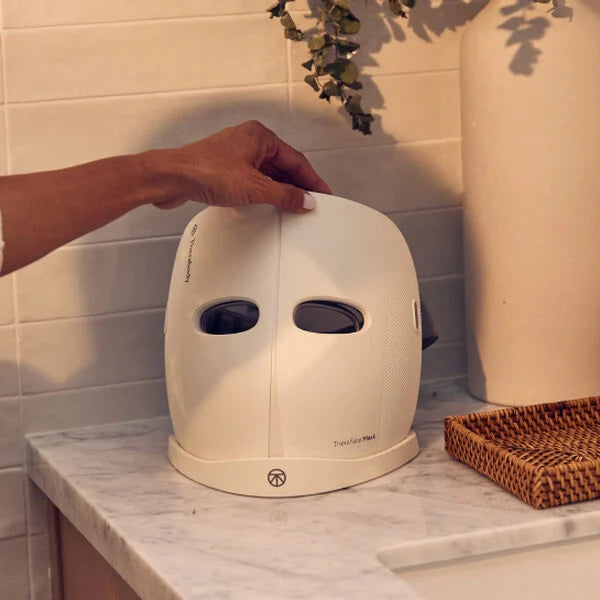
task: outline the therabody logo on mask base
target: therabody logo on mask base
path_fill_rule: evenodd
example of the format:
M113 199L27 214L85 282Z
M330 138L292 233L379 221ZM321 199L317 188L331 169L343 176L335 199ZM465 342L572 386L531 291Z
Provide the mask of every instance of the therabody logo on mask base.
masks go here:
M281 469L276 468L271 470L267 475L267 479L270 485L274 487L280 487L284 485L287 479L286 473Z

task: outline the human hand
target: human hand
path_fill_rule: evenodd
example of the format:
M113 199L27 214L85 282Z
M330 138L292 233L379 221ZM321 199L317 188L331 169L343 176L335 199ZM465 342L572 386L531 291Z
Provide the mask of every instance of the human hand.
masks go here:
M305 157L283 141L273 132L257 121L248 121L237 126L226 129L203 140L174 149L158 151L158 161L167 161L159 167L164 172L166 168L171 174L172 185L163 200L153 202L158 208L168 209L177 207L189 200L220 206L241 206L260 203L268 203L287 211L302 212L314 208L314 199L305 191L314 191L330 194L331 190L318 175Z

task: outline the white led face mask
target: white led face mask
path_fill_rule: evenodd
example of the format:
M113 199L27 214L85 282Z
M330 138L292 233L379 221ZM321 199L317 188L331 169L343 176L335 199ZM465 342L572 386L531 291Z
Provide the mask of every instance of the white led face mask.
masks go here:
M268 205L252 206L239 209L209 207L192 219L182 236L173 269L165 325L166 377L170 411L175 433L169 440L169 459L178 470L194 480L224 491L261 496L290 496L317 493L349 486L386 474L416 456L419 447L411 427L416 407L421 363L421 333L418 285L413 262L402 234L386 216L363 205L337 197L317 194L317 208L303 215L282 212Z

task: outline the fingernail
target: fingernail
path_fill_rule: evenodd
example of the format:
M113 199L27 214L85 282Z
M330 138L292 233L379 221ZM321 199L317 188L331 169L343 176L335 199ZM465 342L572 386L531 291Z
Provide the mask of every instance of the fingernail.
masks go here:
M313 210L316 206L316 198L309 192L305 192L303 202L303 208L306 210Z

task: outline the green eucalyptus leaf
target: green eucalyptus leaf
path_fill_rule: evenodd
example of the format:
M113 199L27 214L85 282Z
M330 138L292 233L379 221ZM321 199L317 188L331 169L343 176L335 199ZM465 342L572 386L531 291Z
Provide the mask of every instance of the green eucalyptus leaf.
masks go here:
M350 40L339 39L334 42L337 49L340 54L348 55L353 53L360 48L360 44L357 43Z
M345 84L346 86L347 87L354 90L359 90L363 88L363 84L359 81L358 80L352 83L347 83Z
M284 37L291 40L298 41L304 38L303 32L297 28L295 23L289 12L285 11L283 15L281 16L280 21L284 28Z
M329 74L334 78L346 84L353 84L356 80L359 73L358 68L354 62L350 60L340 58L329 64L324 67L325 73Z
M271 5L267 10L270 14L270 18L278 17L282 17L285 11L285 7L288 0L280 0Z
M374 117L369 113L365 113L361 105L361 97L359 94L355 94L347 98L344 104L345 110L351 115L352 121L352 128L359 131L365 135L369 135L372 133L371 128L371 124L374 120Z
M323 50L318 52L313 53L313 63L315 70L319 72L323 72L323 68L325 64L325 51Z
M359 19L353 15L349 14L338 21L338 26L341 33L348 35L353 35L358 33L361 27L361 23Z
M324 98L328 101L330 101L330 98L334 96L341 96L341 91L339 85L332 81L328 81L322 88L320 98Z
M352 115L352 129L360 131L364 135L372 135L371 127L371 123L375 120L371 115Z
M399 0L389 0L389 4L390 10L392 14L406 18L407 14L402 5L401 5Z
M318 19L318 23L319 27L323 27L327 22L329 17L327 12L322 6L318 6L317 9Z
M371 134L371 124L374 120L373 116L362 109L360 94L350 94L349 89L354 91L362 89L362 83L358 79L359 74L358 67L349 58L361 47L358 43L340 36L359 34L361 22L352 12L352 0L318 0L312 8L316 10L318 34L313 36L307 44L313 57L301 65L310 72L304 79L315 91L320 92L319 97L330 101L332 97L338 97L352 120L352 128L366 135ZM286 38L296 41L304 38L303 32L297 28L292 17L286 9L287 3L295 0L277 0L272 3L267 10L270 14L270 18L279 17ZM388 0L390 11L394 14L406 18L409 11L417 5L417 0ZM563 5L563 0L533 0L534 2L553 5L556 9ZM332 79L321 85L319 77L329 75Z
M316 91L320 91L320 89L319 84L318 84L316 75L312 74L309 74L305 76L304 81L309 85Z
M328 16L327 21L339 22L343 18L344 18L348 15L349 11L342 9L338 7L333 7L327 14Z
M326 35L317 35L312 37L308 44L309 49L314 52L314 51L318 51L326 47Z
M288 11L285 11L281 17L280 20L281 23L285 29L296 29L296 26L293 20L293 19Z
M363 110L361 105L361 101L362 97L358 94L354 94L348 98L344 105L345 110L350 114L353 115L365 114Z
M302 31L296 28L297 29L285 29L284 32L284 37L293 41L300 41L304 39L304 35Z

